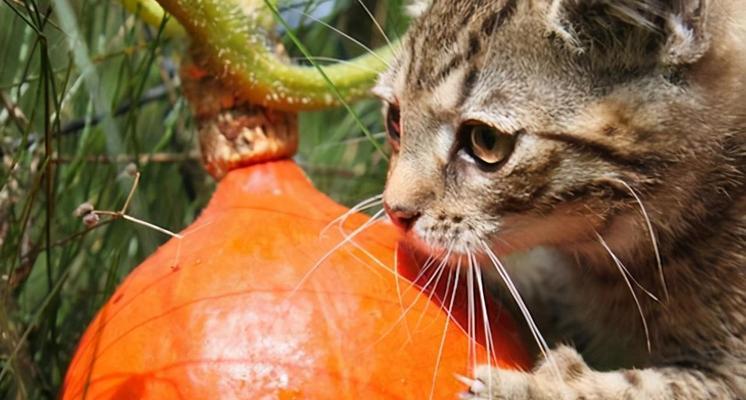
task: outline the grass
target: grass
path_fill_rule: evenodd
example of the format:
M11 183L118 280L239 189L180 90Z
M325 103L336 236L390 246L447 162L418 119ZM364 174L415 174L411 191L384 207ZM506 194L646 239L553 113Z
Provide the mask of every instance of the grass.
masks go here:
M128 214L177 232L185 227L199 214L215 185L196 159L196 140L188 106L181 95L177 69L187 49L183 40L168 39L158 27L148 26L123 10L117 2L98 0L4 0L0 8L0 318L0 397L10 399L55 398L76 343L91 318L125 275L169 237L160 233L122 220L86 227L73 211L87 200L103 211L120 209L132 184L130 163L143 174ZM353 204L382 190L386 161L375 145L384 143L377 101L366 100L351 105L360 122L346 109L301 114L301 149L296 158L320 189L344 204ZM281 13L291 22L294 33L313 56L345 59L362 54L362 49L328 28L292 11L299 9L308 14L327 6L323 20L372 47L386 43L362 7L354 0L279 2ZM399 1L365 1L392 38L406 26ZM304 59L294 43L285 42L291 57ZM363 134L366 128L377 144Z

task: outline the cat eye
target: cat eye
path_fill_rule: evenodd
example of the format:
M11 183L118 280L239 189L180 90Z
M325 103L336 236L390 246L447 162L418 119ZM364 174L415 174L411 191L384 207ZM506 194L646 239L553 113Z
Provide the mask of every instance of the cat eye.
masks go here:
M394 104L389 104L387 109L386 122L386 129L393 146L397 147L400 140L401 133L400 116L400 110L398 105Z
M485 167L494 167L505 161L512 152L515 144L515 136L503 133L488 125L477 122L470 122L463 125L460 130L468 153L477 163Z

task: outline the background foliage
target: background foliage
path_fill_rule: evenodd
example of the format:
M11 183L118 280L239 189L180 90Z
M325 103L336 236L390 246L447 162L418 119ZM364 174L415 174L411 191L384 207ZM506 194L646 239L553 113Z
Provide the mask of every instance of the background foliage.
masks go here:
M186 47L183 39L167 39L157 27L146 26L111 0L3 0L0 10L0 302L0 398L54 398L64 376L65 369L83 329L123 277L168 238L158 232L120 220L87 228L73 212L83 202L90 201L99 210L119 210L132 184L131 163L143 174L128 213L176 232L184 228L199 214L215 185L197 162L195 134L188 107L180 92L178 66ZM353 204L382 190L386 162L363 135L360 126L342 109L301 115L301 149L297 159L320 189L343 203ZM357 0L279 1L280 8L305 45L323 62L330 58L347 59L366 50L306 15L311 14L372 47L386 43ZM392 39L405 28L400 1L364 1ZM378 102L370 100L353 105L364 125L383 143ZM287 50L298 63L298 53L288 41Z

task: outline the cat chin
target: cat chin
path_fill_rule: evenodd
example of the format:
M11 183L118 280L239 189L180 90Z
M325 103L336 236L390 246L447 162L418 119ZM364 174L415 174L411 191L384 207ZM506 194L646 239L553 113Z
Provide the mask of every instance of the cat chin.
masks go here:
M483 249L482 243L487 242L488 235L483 234L475 230L465 230L462 228L453 228L440 230L429 225L425 224L416 224L413 228L406 233L405 240L418 250L433 255L440 255L444 256L448 253L454 255L462 255L480 253Z
M467 265L471 256L478 262L490 261L486 249L494 256L501 257L529 249L529 246L518 246L510 245L499 236L489 235L480 236L473 232L465 232L457 237L449 239L430 236L424 237L412 231L408 231L402 241L410 250L441 260L445 260L449 264L454 266L458 264Z
M501 222L502 229L491 236L490 242L494 251L500 255L507 255L513 253L526 251L537 247L544 246L563 248L570 248L577 244L592 241L597 243L597 232L602 231L609 215L588 213L583 204L566 204L560 206L553 212L548 215L506 215Z
M478 250L477 247L458 250L451 249L450 253L446 248L436 245L432 245L410 233L406 237L402 242L402 244L408 253L412 255L421 267L428 263L438 265L443 264L452 268L460 267L465 268L469 263L470 256L473 256L477 263L481 264L489 261L483 250Z

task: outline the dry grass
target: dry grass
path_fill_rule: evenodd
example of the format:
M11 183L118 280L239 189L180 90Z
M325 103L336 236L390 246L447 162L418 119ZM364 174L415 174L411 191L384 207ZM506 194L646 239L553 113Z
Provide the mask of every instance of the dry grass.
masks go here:
M4 0L0 8L0 216L0 357L0 398L54 398L77 340L95 312L124 276L169 237L160 233L122 220L86 227L73 211L88 200L101 210L119 210L126 198L133 178L126 171L132 162L143 176L127 213L177 232L195 218L209 197L214 184L196 161L194 131L175 71L186 47L182 41L167 39L155 28L144 25L114 2L89 0L71 1ZM298 159L321 189L348 205L381 191L386 164L345 109L303 114L301 118L302 145ZM343 31L373 46L384 43L370 20L356 1L307 1L292 3L279 1L289 19L297 8L309 12L324 4L332 10L324 19ZM296 24L296 34L314 55L346 59L363 51L328 29L307 20ZM368 5L393 37L404 28L399 1L368 1ZM366 101L353 105L364 126L373 133L382 132L377 102ZM298 55L288 43L292 56Z

